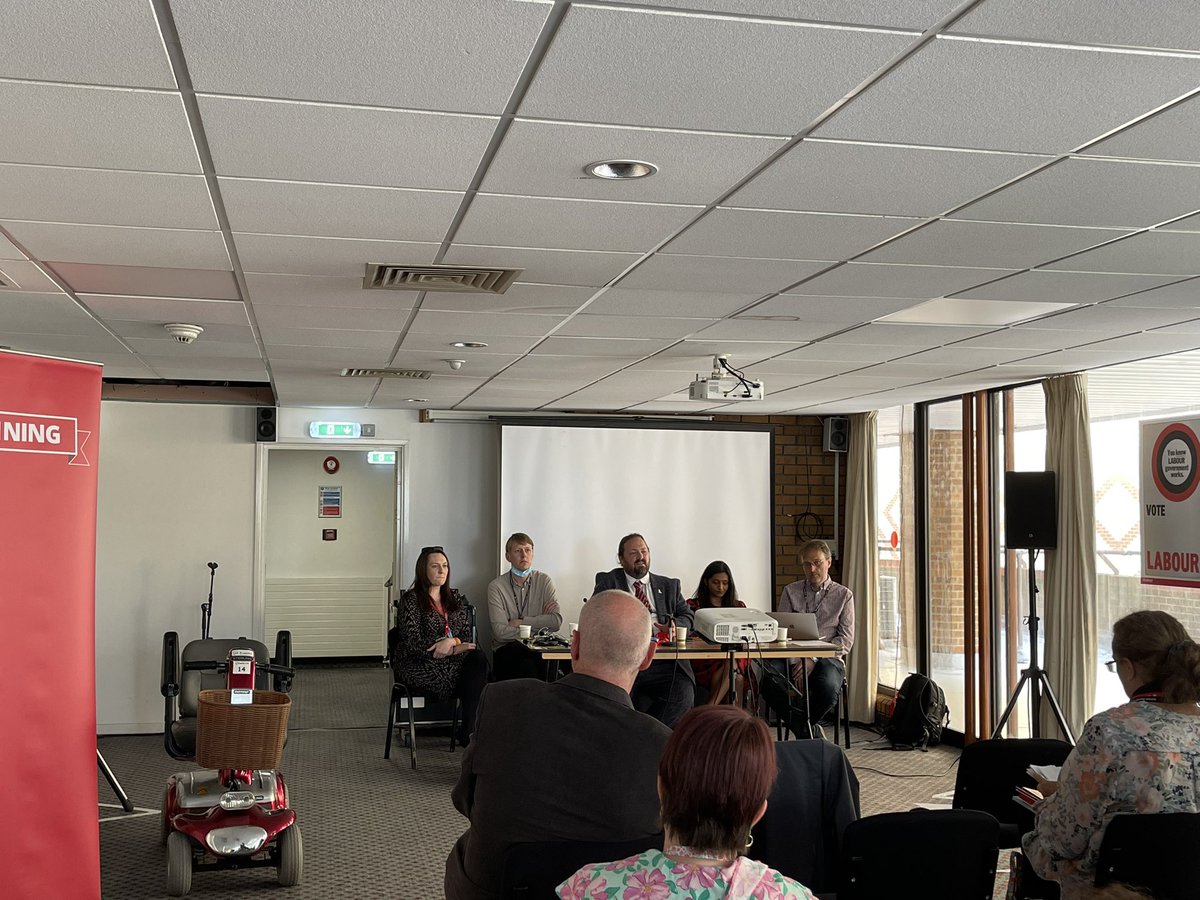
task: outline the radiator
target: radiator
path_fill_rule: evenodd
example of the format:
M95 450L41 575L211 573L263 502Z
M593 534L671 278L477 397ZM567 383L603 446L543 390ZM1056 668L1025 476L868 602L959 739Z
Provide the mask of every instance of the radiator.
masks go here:
M329 578L267 578L265 592L265 632L270 646L277 631L290 630L292 635L294 657L325 657L360 656L381 657L386 655L387 590L384 586L385 577L333 577Z

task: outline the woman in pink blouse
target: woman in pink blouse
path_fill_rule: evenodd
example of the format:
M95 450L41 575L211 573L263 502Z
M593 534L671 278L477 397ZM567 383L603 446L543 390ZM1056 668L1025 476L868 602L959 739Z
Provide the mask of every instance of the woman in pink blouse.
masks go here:
M1033 830L1021 842L1030 865L1040 877L1060 882L1062 900L1090 897L1104 828L1118 814L1196 813L1200 807L1200 648L1176 619L1161 611L1140 611L1124 617L1114 624L1113 659L1106 665L1117 674L1131 702L1092 717L1086 724L1079 742L1066 761L1058 782L1039 785L1048 798L1039 805Z

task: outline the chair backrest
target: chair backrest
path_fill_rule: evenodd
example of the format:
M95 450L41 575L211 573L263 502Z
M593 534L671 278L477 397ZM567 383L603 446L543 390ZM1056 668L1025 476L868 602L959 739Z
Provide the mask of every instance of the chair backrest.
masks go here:
M866 817L848 825L845 831L843 849L843 882L837 894L839 900L874 900L881 897L918 896L925 900L992 900L998 851L998 823L990 814L971 810L915 810Z
M200 690L223 689L226 685L226 676L222 673L206 671L188 671L185 664L189 662L207 661L224 662L232 648L253 649L257 663L266 664L271 663L271 653L263 642L242 638L232 639L216 639L194 640L185 645L181 653L180 691L178 697L178 714L180 718L191 718L197 715ZM266 690L271 688L271 677L264 672L258 671L256 679L256 690Z
M1098 859L1095 884L1100 887L1113 882L1150 890L1155 900L1195 900L1200 894L1200 813L1162 813L1158 814L1125 814L1114 817L1105 829Z
M1031 765L1037 764L1061 766L1073 748L1068 742L1051 739L996 739L977 741L965 747L960 758L952 805L956 809L978 810L992 814L1001 825L1001 847L1016 847L1021 834L1033 830L1033 813L1011 800L1018 785L1033 787L1034 781L1025 771Z
M803 884L815 893L833 893L838 888L843 833L848 825L859 817L859 783L843 751L835 745L824 741L778 741L775 746L779 773L768 799L767 811L753 829L753 842L747 854Z
M554 841L517 843L510 847L505 856L500 895L503 900L557 900L555 888L585 865L624 859L651 849L662 849L662 833L631 841L615 842Z

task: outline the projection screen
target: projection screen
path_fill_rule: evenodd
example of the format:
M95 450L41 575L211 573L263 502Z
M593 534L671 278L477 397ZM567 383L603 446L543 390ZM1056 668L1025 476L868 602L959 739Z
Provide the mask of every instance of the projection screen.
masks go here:
M690 598L707 563L721 558L730 565L741 600L750 608L771 610L773 587L772 432L715 428L608 427L506 424L501 426L500 522L502 543L512 532L526 532L535 540L535 567L553 578L564 617L563 632L577 618L583 600L591 594L596 572L616 568L619 538L633 531L643 534L651 552L651 572L681 579L684 596ZM507 568L501 545L500 572Z

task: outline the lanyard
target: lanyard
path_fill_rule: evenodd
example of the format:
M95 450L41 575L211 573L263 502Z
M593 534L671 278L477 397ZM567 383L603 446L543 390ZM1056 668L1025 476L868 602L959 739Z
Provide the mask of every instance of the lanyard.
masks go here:
M523 621L526 617L528 607L530 580L532 573L526 577L525 581L518 587L510 570L509 576L510 588L512 591L515 605L518 613L517 618Z
M444 610L444 603L441 609L434 607L434 611L443 619L444 625L444 637L451 637L451 628L450 626L448 613Z

